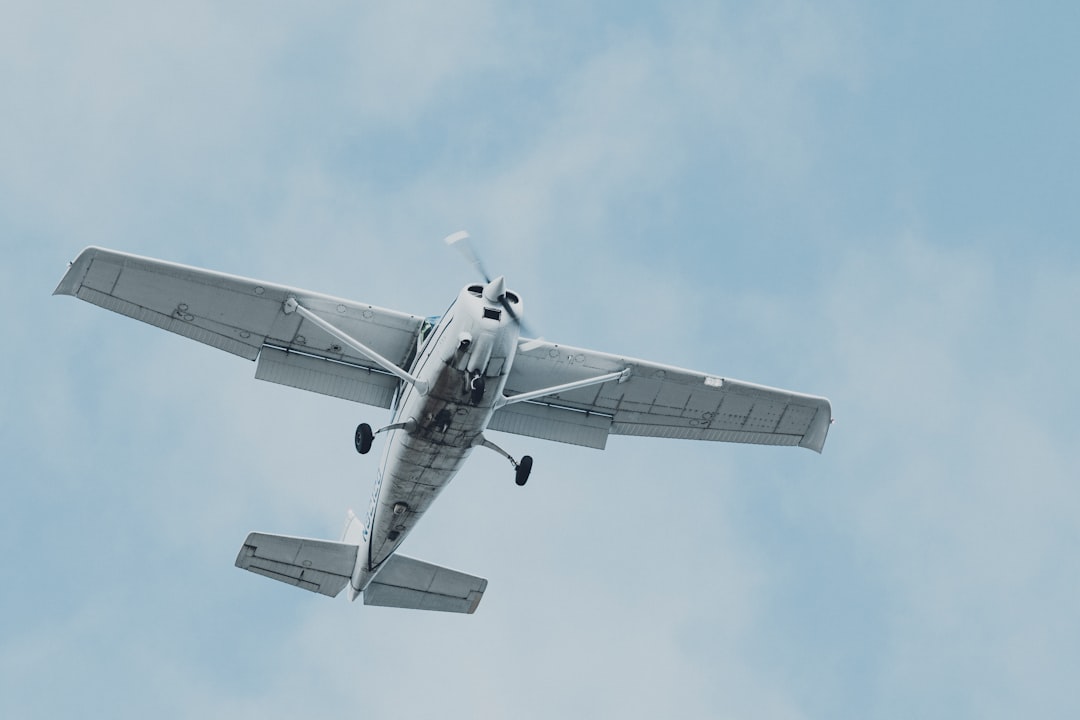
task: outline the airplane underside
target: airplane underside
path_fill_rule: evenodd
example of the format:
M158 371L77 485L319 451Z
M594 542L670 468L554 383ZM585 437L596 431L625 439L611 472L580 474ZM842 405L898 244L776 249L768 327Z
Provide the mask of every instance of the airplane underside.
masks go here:
M457 347L440 352L438 345L416 361L418 374L437 366L434 382L422 394L412 387L406 389L393 421L381 464L380 477L373 499L374 518L370 518L369 570L375 571L397 548L460 469L476 445L484 440L482 434L494 409L493 395L501 390L506 376L487 378L484 371L493 363L486 357L480 371L469 371L474 344L462 348L459 342ZM482 392L476 392L476 378L481 378ZM505 366L500 356L498 366Z

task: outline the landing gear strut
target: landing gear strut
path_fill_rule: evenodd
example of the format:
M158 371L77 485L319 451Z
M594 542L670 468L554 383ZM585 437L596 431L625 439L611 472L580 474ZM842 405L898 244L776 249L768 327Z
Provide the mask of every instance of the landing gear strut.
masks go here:
M375 435L388 431L398 429L403 429L407 432L414 432L416 427L416 422L412 417L402 422L396 423L383 427L376 431L372 431L370 424L362 423L357 426L354 439L356 449L359 454L367 454L371 449Z

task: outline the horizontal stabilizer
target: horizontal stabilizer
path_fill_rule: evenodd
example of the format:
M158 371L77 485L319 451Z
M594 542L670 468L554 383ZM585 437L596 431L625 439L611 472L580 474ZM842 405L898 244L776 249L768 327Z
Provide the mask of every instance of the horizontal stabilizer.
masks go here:
M364 604L369 605L463 613L474 613L487 586L487 580L400 555L393 555L386 561L384 566L364 591Z
M252 532L247 538L236 560L237 567L314 592L333 597L337 595L350 580L356 561L358 546L350 544Z

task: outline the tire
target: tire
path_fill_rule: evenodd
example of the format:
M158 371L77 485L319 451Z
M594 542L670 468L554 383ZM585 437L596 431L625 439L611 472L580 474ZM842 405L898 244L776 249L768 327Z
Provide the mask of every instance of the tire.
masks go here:
M518 486L524 486L526 483L530 475L533 463L533 459L528 455L522 457L515 471L515 481Z
M367 454L370 450L372 446L374 435L369 424L363 423L357 426L354 441L357 452L361 454Z

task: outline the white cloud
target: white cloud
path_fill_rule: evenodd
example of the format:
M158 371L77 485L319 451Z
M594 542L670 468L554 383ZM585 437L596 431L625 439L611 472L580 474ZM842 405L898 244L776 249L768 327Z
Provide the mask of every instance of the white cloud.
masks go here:
M1066 550L1077 541L1072 510L1080 497L1068 481L1067 441L1062 427L1046 422L1039 399L1044 389L1070 380L1066 363L1046 363L1046 344L1015 352L1016 339L1045 332L1066 322L1063 306L1042 301L1049 293L1021 269L1003 267L981 251L952 252L910 237L873 253L859 253L832 278L836 347L843 349L842 382L834 400L848 420L836 428L837 441L856 455L842 464L861 474L858 494L844 504L856 540L889 595L891 641L885 650L882 695L917 713L941 703L958 711L1005 717L1030 706L1053 707L1068 698L1054 658L1066 653L1080 628L1068 607L1080 589L1080 577ZM1058 290L1073 286L1076 279L1058 275ZM1026 328L999 321L1006 317L1024 318ZM1032 366L1043 369L1038 383L1031 383ZM1014 303L1023 311L1001 311ZM924 691L912 697L912 686Z

